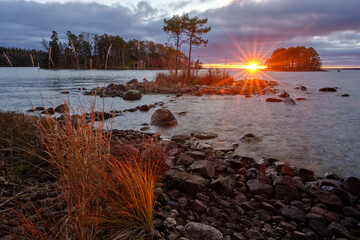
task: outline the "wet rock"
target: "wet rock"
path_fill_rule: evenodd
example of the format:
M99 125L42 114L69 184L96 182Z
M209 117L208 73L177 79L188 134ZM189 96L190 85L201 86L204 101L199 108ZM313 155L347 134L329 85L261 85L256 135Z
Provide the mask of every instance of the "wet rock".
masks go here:
M190 167L190 169L194 172L200 173L200 174L209 178L212 178L215 174L215 169L210 161L204 160L197 160L199 161L195 161Z
M193 133L192 132L192 136L193 136L198 139L204 140L205 139L212 139L217 137L218 136L217 134L212 132L207 132L197 131Z
M312 191L312 194L320 201L330 206L337 207L342 207L343 205L339 197L338 197L334 194L325 190L314 190L316 191Z
M350 95L348 94L342 94L341 97L350 97Z
M145 104L145 105L140 106L139 109L141 111L149 111L149 109L150 109L148 105Z
M246 183L249 189L252 194L265 194L269 196L271 196L273 192L273 187L267 184L262 183L256 179L251 179L246 182L248 183Z
M283 102L283 100L282 99L272 98L268 98L267 97L266 102Z
M130 90L126 92L125 92L123 96L123 99L126 100L137 100L141 99L142 96L140 92L136 90Z
M305 101L307 99L305 98L296 98L296 101Z
M313 220L309 222L309 226L318 234L322 237L325 237L330 238L332 236L331 232L327 230L326 226L321 222L316 220Z
M241 142L246 143L254 143L259 142L262 140L256 136L255 135L250 133L251 134L247 134L245 135L241 138L240 139Z
M172 136L171 139L171 140L176 142L179 143L183 143L187 140L190 140L191 138L192 137L188 134L176 134Z
M177 165L183 165L185 166L193 164L195 161L196 160L192 157L186 154L182 153L181 153L178 158L176 162Z
M290 105L295 105L296 103L293 99L288 97L289 98L285 98L283 102L285 103L283 104Z
M352 194L356 196L360 196L360 179L355 177L346 177L343 182L343 186L345 190L346 190Z
M173 126L177 124L177 121L173 114L172 114L170 110L163 108L159 108L161 109L157 109L151 117L151 121L150 123L151 125L162 126Z
M289 98L290 96L286 91L282 90L278 95L279 97L284 98Z
M286 206L280 209L280 213L284 216L290 219L294 220L298 222L305 222L305 220L306 214L300 209L296 207L287 205Z
M221 232L215 228L209 225L204 224L195 222L190 222L186 224L185 229L185 237L186 237L190 240L204 240L202 239L211 240L223 240L223 236Z
M337 92L337 89L336 88L326 87L327 88L323 88L319 89L319 91L324 92Z
M308 89L304 86L299 86L294 88L297 90L304 91L305 91Z

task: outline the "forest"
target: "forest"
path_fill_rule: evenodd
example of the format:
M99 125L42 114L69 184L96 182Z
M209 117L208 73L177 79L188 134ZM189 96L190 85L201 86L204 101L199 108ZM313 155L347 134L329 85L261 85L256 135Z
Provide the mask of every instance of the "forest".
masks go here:
M5 67L9 66L9 62L3 53L8 57L13 66L18 67L28 67L32 66L31 54L34 61L34 65L43 68L60 69L64 68L97 69L128 69L133 68L133 64L139 60L143 60L147 69L174 69L174 60L176 50L171 44L167 44L156 43L152 41L141 41L134 39L126 41L121 37L117 35L115 36L106 34L100 35L84 32L77 35L70 31L66 32L67 42L61 42L57 32L53 31L48 42L44 38L41 44L46 51L15 48L10 48L0 47L0 66ZM187 57L182 53L179 61L183 68L187 63ZM200 62L198 60L193 63L199 66Z
M314 48L311 47L307 48L303 46L296 46L298 47L280 48L274 50L271 56L267 59L265 63L268 69L272 70L283 71L317 71L321 70L321 65L322 65L320 57Z

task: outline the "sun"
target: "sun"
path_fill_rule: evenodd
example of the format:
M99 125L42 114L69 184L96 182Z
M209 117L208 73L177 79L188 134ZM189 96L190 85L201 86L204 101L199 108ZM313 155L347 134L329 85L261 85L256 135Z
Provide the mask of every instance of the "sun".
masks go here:
M251 71L255 71L259 69L260 67L258 64L253 62L254 63L250 63L246 68Z

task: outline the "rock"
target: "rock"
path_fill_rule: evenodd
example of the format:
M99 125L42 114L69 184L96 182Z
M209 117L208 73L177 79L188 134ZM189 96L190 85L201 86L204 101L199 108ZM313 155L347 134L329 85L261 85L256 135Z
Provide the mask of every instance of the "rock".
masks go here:
M195 161L196 160L192 157L186 154L182 153L181 153L178 158L176 162L177 165L183 165L185 166L193 164Z
M142 96L140 92L136 90L130 90L126 92L125 92L123 96L123 99L126 100L137 100L141 99Z
M150 127L146 126L141 128L140 127L140 131L146 131L150 129Z
M348 206L344 208L343 211L345 216L353 217L358 218L360 217L360 211L359 211L353 207L352 206Z
M357 199L357 198L348 192L340 188L335 187L331 186L322 186L321 189L328 191L334 194L339 197L341 201L345 204L351 205L354 204Z
M254 143L259 142L262 140L253 134L247 134L245 135L241 138L240 139L241 142L246 143Z
M164 222L165 227L169 228L174 227L177 223L175 219L170 217L168 217Z
M305 98L296 98L296 101L305 101L307 99Z
M327 222L338 222L339 220L339 214L335 212L332 212L316 206L315 206L311 208L311 212L317 214L321 215Z
M351 95L347 94L342 94L341 97L349 97Z
M48 114L52 115L55 114L55 109L53 108L47 108L49 109L45 109L45 110L40 113L42 114Z
M247 238L243 235L241 233L235 232L233 234L234 239L237 240L247 240Z
M224 177L220 176L220 177L214 180L210 183L210 187L214 189L218 192L220 193L224 193L225 195L229 195L232 191L232 184L227 182Z
M177 124L177 121L173 114L172 114L170 110L163 108L159 108L161 109L157 109L151 117L151 121L150 123L151 125L162 126L173 126Z
M35 111L42 111L46 109L43 107L37 107L36 106Z
M62 104L60 105L55 108L55 112L60 113L65 113L69 111L68 105L66 104Z
M67 91L63 91L59 93L63 94L69 94L71 92Z
M187 140L191 139L191 136L188 134L176 134L172 136L171 139L171 140L176 142L179 143L183 143Z
M347 229L343 227L338 223L332 222L327 228L335 237L342 238L350 239L351 240L356 238L347 230Z
M304 91L305 91L308 89L304 86L299 86L294 88L297 90Z
M206 211L207 207L207 205L200 200L196 199L193 204L192 207L192 209L199 213L202 213Z
M309 222L310 227L318 234L322 237L325 237L330 238L332 236L331 232L327 230L326 226L321 222L316 220L313 220Z
M284 98L289 98L290 96L286 91L282 90L278 95L279 97Z
M297 171L298 176L304 181L311 181L315 180L314 177L314 172L310 170L303 168L298 168Z
M184 172L178 171L180 170L171 169L165 173L165 182L168 186L170 188L176 188L190 194L194 194L202 191L209 183L209 181L200 176L195 175Z
M272 98L268 98L267 97L266 102L281 102L284 100L280 99Z
M136 78L134 78L125 84L127 85L125 86L136 86L140 83L139 82Z
M215 169L210 161L204 160L197 160L199 161L195 161L190 167L191 170L195 172L197 172L204 176L211 178L215 175Z
M223 236L221 232L215 228L209 225L204 224L195 222L190 222L186 224L185 229L185 237L186 237L190 240L223 240Z
M341 201L339 197L338 197L334 194L325 190L315 190L311 192L318 200L330 206L337 207L343 207L343 203Z
M282 215L290 219L294 220L298 222L305 222L306 214L300 209L296 207L287 205L286 206L282 208L279 210Z
M324 178L327 179L341 180L341 178L338 174L330 172L326 172L324 175Z
M277 185L275 186L274 197L276 199L278 199L290 201L294 199L299 199L299 195L297 189L294 187L287 185Z
M212 139L217 137L218 136L217 134L212 132L207 132L197 131L193 133L192 132L192 136L196 137L195 138L203 140L204 139Z
M327 88L323 88L319 89L319 91L324 92L337 92L337 89L336 88L326 87Z
M149 111L149 109L150 109L148 105L145 104L145 105L140 106L139 109L141 111Z
M355 177L353 177L349 176L351 177L346 177L343 182L343 188L352 194L356 196L360 196L360 179Z
M293 99L288 97L289 98L285 98L283 102L285 103L283 104L290 105L296 105L296 103Z
M249 189L252 194L265 194L269 196L271 196L273 192L273 187L267 184L262 183L256 179L251 179L246 182L248 183L246 183Z

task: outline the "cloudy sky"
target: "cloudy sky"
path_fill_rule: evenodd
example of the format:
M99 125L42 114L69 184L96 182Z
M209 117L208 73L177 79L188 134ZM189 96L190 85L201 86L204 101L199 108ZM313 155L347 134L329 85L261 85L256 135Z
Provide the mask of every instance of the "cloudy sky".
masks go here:
M151 40L162 43L169 41L169 36L162 31L163 19L188 11L191 16L207 17L212 30L205 36L209 41L207 48L201 47L194 50L193 56L206 63L245 63L247 58L252 59L267 58L275 48L302 45L308 47L315 47L323 61L323 66L341 66L360 67L360 0L208 0L105 0L101 1L85 0L80 1L66 0L35 0L31 1L17 0L0 0L0 46L5 46L42 49L40 43L42 39L48 40L53 30L57 31L65 42L65 34L68 30L78 34L83 31L100 34L106 33L121 36L126 40L134 38L141 40Z

